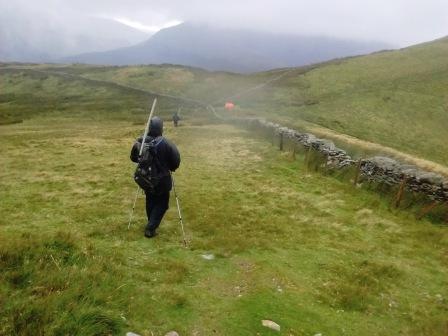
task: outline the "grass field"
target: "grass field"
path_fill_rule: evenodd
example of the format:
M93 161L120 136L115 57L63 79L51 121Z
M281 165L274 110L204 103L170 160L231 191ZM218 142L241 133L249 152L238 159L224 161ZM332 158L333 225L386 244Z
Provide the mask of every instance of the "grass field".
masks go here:
M442 335L447 333L448 291L448 234L445 227L417 220L410 213L390 211L388 201L378 194L353 187L332 177L305 171L301 155L294 162L289 155L275 150L268 141L236 127L208 122L201 111L189 110L182 127L174 129L167 125L166 135L178 145L182 155L182 164L176 176L189 243L188 249L183 248L176 210L173 201L156 240L143 238L144 216L143 196L138 202L134 225L127 231L127 222L135 187L132 181L133 166L128 158L133 139L142 132L149 97L129 91L49 76L43 79L35 74L14 72L0 79L9 82L3 94L13 95L14 99L0 104L2 116L15 117L16 112L24 122L0 126L0 241L0 335L121 335L130 330L145 335L162 335L173 329L184 335L270 335L276 333L261 326L261 319L270 319L281 325L281 335ZM166 116L175 103L161 98L161 113ZM214 254L215 260L205 260L203 254ZM28 91L29 99L22 98Z
M273 89L272 96L280 107L280 114L291 122L300 124L300 118L348 135L395 148L402 151L448 165L448 154L445 148L448 138L448 132L445 126L448 122L448 38L398 51L382 53L346 60L318 68L298 77L293 76L286 78ZM295 103L300 106L291 108Z
M414 156L448 166L448 153L445 149L448 138L446 127L448 123L448 38L400 50L333 61L309 67L293 69L284 77L262 88L233 98L239 107L239 115L257 115L298 128L320 126L344 134L392 148ZM189 97L222 106L226 98L244 92L248 89L277 77L281 73L291 70L286 69L248 75L241 75L222 72L209 72L198 69L170 65L122 67L97 67L80 65L70 66L54 66L33 66L42 70L64 72L92 79L114 82L147 90Z
M245 76L172 66L108 67L0 64L0 290L0 335L123 335L130 330L146 336L162 335L173 329L184 335L448 335L448 234L446 225L415 219L414 212L391 209L389 197L305 168L303 154L293 160L289 153L278 151L268 140L234 126L218 123L203 108L161 96L156 113L166 119L184 103L182 127L174 128L166 123L166 135L179 146L183 163L175 175L190 246L184 249L174 199L155 240L143 238L145 220L143 195L138 202L133 227L127 231L128 217L135 190L129 153L133 140L142 132L152 95L113 83L197 99L211 103L278 76L283 70ZM446 165L446 74L446 39L406 50L332 62L315 68L293 70L280 80L238 99L237 115L258 115L299 127L311 128L319 125ZM280 334L263 327L261 319L273 320L281 326ZM212 261L202 257L212 254Z

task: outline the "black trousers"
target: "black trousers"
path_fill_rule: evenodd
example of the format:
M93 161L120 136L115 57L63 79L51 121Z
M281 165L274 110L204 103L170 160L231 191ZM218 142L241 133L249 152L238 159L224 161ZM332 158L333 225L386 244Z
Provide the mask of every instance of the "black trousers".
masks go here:
M159 226L161 222L164 215L169 207L169 203L170 191L158 194L153 194L146 191L146 211L148 219L148 223L145 230L152 230L150 231L156 230Z

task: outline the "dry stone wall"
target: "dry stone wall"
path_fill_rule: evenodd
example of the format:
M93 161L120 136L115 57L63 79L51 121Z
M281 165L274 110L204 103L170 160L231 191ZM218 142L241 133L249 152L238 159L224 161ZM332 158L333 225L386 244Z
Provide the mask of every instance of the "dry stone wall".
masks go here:
M361 179L383 183L391 186L404 184L405 188L411 191L423 194L435 201L448 202L448 179L436 173L425 171L413 165L405 164L399 162L391 158L379 156L358 160L353 159L346 151L337 147L331 140L325 139L321 139L310 133L304 133L261 119L239 119L235 122L242 124L252 129L261 130L268 134L277 135L282 139L288 140L294 143L316 151L322 154L326 157L326 166L335 169L341 169L348 166L356 166L359 171L359 175Z

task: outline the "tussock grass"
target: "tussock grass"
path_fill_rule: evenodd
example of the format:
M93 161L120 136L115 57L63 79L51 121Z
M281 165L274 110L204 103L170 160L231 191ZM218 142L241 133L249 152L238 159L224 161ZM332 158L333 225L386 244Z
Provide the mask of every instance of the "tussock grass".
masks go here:
M353 265L334 265L332 270L334 273L334 277L323 285L324 291L327 295L322 298L333 306L347 310L364 311L376 308L381 311L385 308L381 303L382 299L390 286L396 285L400 278L401 272L395 265L382 264L375 261L364 260Z
M391 213L387 202L375 193L350 186L331 177L304 168L304 155L298 152L296 160L280 152L267 141L233 126L213 124L199 126L187 123L176 129L167 126L167 136L177 143L182 153L182 166L176 176L190 247L184 250L173 202L156 240L147 240L142 236L145 221L143 198L139 200L134 224L130 232L126 228L134 187L131 177L133 167L128 160L130 145L141 130L130 121L92 121L38 118L18 125L5 126L1 135L1 165L6 168L1 174L0 260L2 269L0 291L1 333L26 335L49 334L118 335L130 330L146 335L161 335L174 328L182 334L229 335L270 334L261 326L260 319L274 319L286 334L305 335L321 332L326 335L359 334L444 334L447 305L447 228L420 221L403 212ZM208 261L200 256L205 253L213 253L216 259Z
M385 148L369 146L369 150L396 156L419 163L403 154L394 152L391 148L416 157L433 161L446 167L448 160L444 145L448 139L448 133L443 125L447 125L447 96L446 92L448 64L446 56L448 51L448 38L396 51L378 53L366 56L346 59L323 64L303 74L293 72L278 82L253 96L244 97L242 105L267 117L295 127L307 127L310 131L315 130L317 125L344 135L389 147ZM419 162L430 167L431 162ZM353 140L346 137L343 142L349 142ZM312 123L307 125L302 120Z
M395 51L388 51L360 57L353 57L295 69L279 80L257 90L241 94L251 88L278 76L280 71L271 71L249 75L241 75L222 72L210 72L194 68L164 65L160 66L108 67L80 66L39 66L38 69L71 73L93 79L113 82L143 89L194 98L221 106L226 97L237 96L232 98L238 106L237 112L241 116L261 116L297 128L306 128L334 138L347 144L354 143L363 146L365 151L395 156L423 167L446 173L448 158L445 145L448 140L446 131L447 117L447 97L446 90L448 65L447 60L448 38ZM7 79L14 83L21 78ZM33 88L39 88L40 83L35 83ZM327 130L334 131L329 136Z
M304 166L306 152L299 151L294 161L290 153L277 151L277 144L246 131L208 119L205 111L189 107L183 110L185 118L178 129L166 123L166 135L178 145L182 155L182 166L175 176L190 244L188 250L182 247L181 233L173 200L156 240L143 238L145 220L143 196L139 199L132 229L127 231L127 222L135 187L132 181L133 166L128 159L131 143L142 132L146 117L145 106L152 97L119 88L32 72L2 68L1 82L7 96L0 104L0 115L23 118L23 123L0 126L0 298L0 335L121 335L130 330L145 335L163 335L169 330L177 330L182 335L268 335L273 333L261 326L260 319L271 319L280 324L284 335L392 335L438 335L447 333L448 241L446 226L434 224L427 220L417 221L412 213L390 211L390 200L366 188L358 189L346 182L318 172L321 161L313 157L309 169ZM178 102L161 98L158 113L167 118L178 106ZM77 66L70 69L84 74L93 68ZM201 255L212 253L216 259L206 261ZM134 80L143 82L137 71Z

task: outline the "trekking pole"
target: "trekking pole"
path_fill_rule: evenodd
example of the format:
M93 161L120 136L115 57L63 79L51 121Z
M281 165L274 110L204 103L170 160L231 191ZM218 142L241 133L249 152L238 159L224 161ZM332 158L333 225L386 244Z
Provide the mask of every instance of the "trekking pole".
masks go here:
M180 205L176 190L174 176L172 176L172 180L174 195L175 195L178 212L180 225L181 225L181 230L182 230L184 246L187 247L187 243L185 234L183 222L182 218Z
M150 124L155 108L157 102L157 98L154 98L150 113L143 137L142 142L139 153L139 162L141 157L143 150L147 134L149 133ZM137 189L130 216L128 224L128 231L130 228L131 224L133 215L135 208L136 203L138 198L140 186L137 186Z
M139 187L137 187L137 189L134 200L132 208L130 214L130 216L128 224L128 231L130 228L131 223L132 221L133 215L135 208L139 193Z

